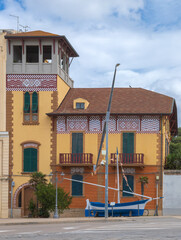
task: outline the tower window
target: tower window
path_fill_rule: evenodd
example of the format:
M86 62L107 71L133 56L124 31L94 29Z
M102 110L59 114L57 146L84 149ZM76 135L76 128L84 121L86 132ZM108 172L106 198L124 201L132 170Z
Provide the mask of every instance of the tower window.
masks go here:
M22 63L22 46L13 46L13 63Z
M52 61L52 50L51 46L43 46L43 63L51 63Z
M26 46L26 62L29 63L35 63L39 62L39 47L37 46Z

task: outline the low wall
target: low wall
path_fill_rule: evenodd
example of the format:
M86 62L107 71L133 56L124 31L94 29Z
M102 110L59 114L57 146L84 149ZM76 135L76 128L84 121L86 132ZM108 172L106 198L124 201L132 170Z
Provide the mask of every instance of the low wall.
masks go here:
M181 199L181 192L180 188L181 184L181 170L166 170L164 171L163 180L163 197L164 195L163 204L163 215L165 216L172 215L181 215L181 203L180 205Z

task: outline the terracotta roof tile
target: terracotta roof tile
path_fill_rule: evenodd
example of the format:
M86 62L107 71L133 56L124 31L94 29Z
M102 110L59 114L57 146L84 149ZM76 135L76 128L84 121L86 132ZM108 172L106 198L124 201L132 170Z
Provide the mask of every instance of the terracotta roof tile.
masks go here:
M7 34L6 37L34 37L32 36L36 37L34 36L39 37L43 37L41 36L48 37L48 36L51 37L55 36L58 37L58 36L61 37L59 35L50 33L48 32L46 32L39 30L35 31L23 32L11 34Z
M174 99L170 97L151 91L140 88L115 88L113 94L112 102L111 107L111 113L114 114L172 114L172 108L174 101ZM69 91L61 104L56 111L47 115L54 115L75 114L106 114L111 88L73 88L69 90ZM87 109L83 110L79 109L73 109L73 100L77 98L81 98L85 99L90 103Z

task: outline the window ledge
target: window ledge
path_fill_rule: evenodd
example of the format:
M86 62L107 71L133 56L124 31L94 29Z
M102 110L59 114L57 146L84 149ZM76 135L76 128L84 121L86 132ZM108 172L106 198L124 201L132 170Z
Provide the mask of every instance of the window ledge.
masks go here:
M28 123L24 122L23 121L22 125L39 125L41 123L37 122L26 122Z
M82 195L78 196L72 196L72 198L85 198L85 196L80 196Z

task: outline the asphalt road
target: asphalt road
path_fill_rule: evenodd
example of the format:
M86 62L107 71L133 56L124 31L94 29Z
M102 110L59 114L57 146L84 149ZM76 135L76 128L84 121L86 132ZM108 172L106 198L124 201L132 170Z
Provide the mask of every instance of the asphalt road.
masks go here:
M124 240L131 239L137 240L146 239L150 240L157 239L161 240L164 239L181 240L181 217L149 217L143 218L131 218L127 220L113 221L104 221L104 220L93 222L70 223L44 224L35 224L13 225L8 225L0 226L0 239L23 239L46 240L55 240L59 239L64 240L77 240L102 239L106 240L111 239L111 240L124 239Z

